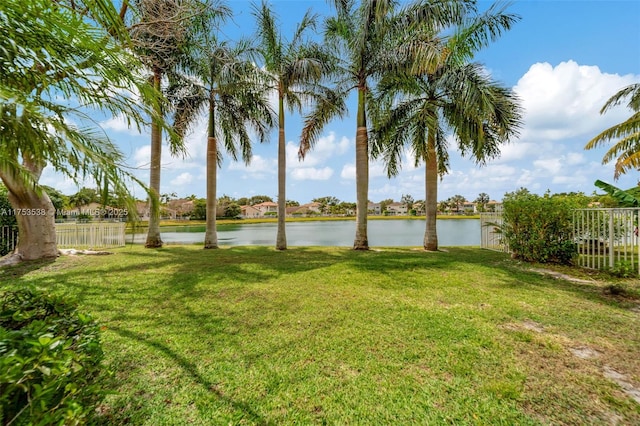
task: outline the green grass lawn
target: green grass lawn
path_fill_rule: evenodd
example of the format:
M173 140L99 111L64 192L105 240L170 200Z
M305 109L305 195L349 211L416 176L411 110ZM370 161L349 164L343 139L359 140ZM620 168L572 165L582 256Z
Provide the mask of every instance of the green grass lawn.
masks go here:
M154 251L135 246L116 250L114 255L64 257L52 263L40 263L0 270L3 289L29 284L74 294L85 312L91 313L102 324L106 366L111 374L105 381L110 393L98 410L104 425L330 424L351 425L412 424L432 425L447 424L507 425L548 424L640 424L640 300L610 295L604 290L608 283L582 273L587 282L575 282L530 270L530 266L510 260L507 255L473 248L451 248L437 254L408 249L386 249L364 252L333 248L294 248L281 253L267 247L236 247L207 251L195 246L174 246ZM626 281L624 285L637 288L637 281Z

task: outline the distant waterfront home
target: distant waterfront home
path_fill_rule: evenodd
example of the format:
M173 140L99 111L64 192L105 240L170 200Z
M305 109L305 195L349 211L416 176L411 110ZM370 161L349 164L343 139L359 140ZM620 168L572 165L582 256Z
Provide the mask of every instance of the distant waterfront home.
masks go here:
M377 215L381 215L381 204L379 203L371 203L371 201L368 205L368 214Z
M255 218L260 217L262 216L262 212L258 209L253 206L247 205L243 205L245 206L241 206L241 217L244 218Z
M408 213L407 203L394 202L387 205L387 211L389 215L407 215Z
M277 214L277 210L278 206L277 203L266 201L268 202L265 202L253 205L252 207L260 211L262 216L269 214Z

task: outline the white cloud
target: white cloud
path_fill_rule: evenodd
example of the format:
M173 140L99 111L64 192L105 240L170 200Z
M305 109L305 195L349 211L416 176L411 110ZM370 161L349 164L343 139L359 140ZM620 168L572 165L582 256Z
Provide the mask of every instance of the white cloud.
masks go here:
M259 155L253 155L250 162L248 166L243 163L245 162L230 162L227 170L236 171L243 171L249 174L277 174L277 160L273 159L265 158Z
M141 167L148 168L150 164L151 149L151 145L144 145L144 146L137 148L134 153L133 157L133 161L136 167L141 168Z
M319 168L312 168L298 168L293 170L291 174L292 178L296 180L327 180L331 178L333 174L333 170L329 167Z
M137 136L143 134L144 128L139 131L133 122L130 126L127 122L126 118L121 114L101 122L100 121L100 126L106 131L111 130L115 132L122 132L126 133L130 135Z
M350 140L344 136L338 140L334 132L331 132L327 135L319 138L313 148L305 156L304 160L300 161L298 157L298 152L299 148L297 144L291 141L288 142L286 148L287 164L293 167L313 167L324 164L328 161L332 160L348 151L351 145Z
M355 164L351 163L346 163L348 164L344 164L341 172L340 177L343 179L355 180L356 175L356 171Z
M554 67L548 63L537 63L531 66L527 72L518 82L514 89L521 99L525 112L524 120L527 126L522 134L522 139L533 142L541 140L559 140L570 137L593 134L611 125L624 119L628 112L622 107L614 109L602 116L599 112L606 100L623 87L631 83L637 78L632 75L622 76L604 73L596 66L580 65L570 60Z
M387 175L383 161L377 160L369 163L369 179L380 177L387 177ZM343 167L340 176L343 179L355 180L356 176L356 171L355 164L351 163L347 163L343 165Z
M185 172L179 175L171 181L171 185L180 186L184 186L189 184L192 183L193 179L193 175L191 173Z

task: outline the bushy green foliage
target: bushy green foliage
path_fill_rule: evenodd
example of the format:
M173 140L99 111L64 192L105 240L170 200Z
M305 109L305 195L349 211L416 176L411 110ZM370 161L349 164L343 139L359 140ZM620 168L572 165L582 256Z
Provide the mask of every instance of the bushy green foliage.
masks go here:
M86 423L92 414L101 394L99 385L96 380L100 373L100 364L103 356L97 324L87 315L78 312L76 306L65 297L45 294L29 288L4 293L0 297L0 424L23 425L70 425Z
M571 264L577 254L577 248L574 241L572 225L573 209L582 206L582 200L571 196L551 196L547 194L541 196L531 193L525 189L505 195L503 206L504 210L503 216L504 222L502 229L503 237L513 256L518 259L531 262Z
M621 278L630 278L638 276L637 267L633 265L630 261L622 260L616 262L614 266L607 271L614 277Z

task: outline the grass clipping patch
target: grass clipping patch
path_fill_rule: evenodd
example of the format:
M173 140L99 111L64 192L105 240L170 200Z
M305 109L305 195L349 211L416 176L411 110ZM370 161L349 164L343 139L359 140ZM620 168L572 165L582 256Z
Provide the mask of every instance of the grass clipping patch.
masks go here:
M12 275L12 285L59 286L80 296L82 307L105 325L103 336L107 365L114 373L111 391L99 411L105 424L262 424L267 423L392 424L640 424L640 405L630 392L640 384L640 339L635 302L606 295L596 283L575 282L530 271L502 254L471 248L449 248L447 252L429 253L395 248L365 252L332 248L294 248L281 253L267 247L236 247L208 252L188 245L150 251L137 247L115 250L116 255L62 258L60 268L24 269ZM588 348L598 356L577 357L575 348ZM607 368L623 376L616 382Z

